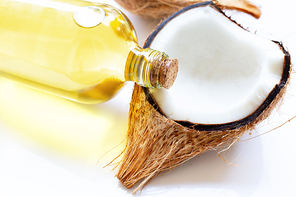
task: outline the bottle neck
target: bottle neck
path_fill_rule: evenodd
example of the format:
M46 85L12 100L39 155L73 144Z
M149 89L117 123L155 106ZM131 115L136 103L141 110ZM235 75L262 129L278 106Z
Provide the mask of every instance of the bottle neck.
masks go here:
M144 49L138 46L132 48L129 54L126 62L125 73L125 80L128 81L133 81L142 86L150 88L161 88L163 85L161 81L161 68L166 60L169 58L165 53L148 48Z

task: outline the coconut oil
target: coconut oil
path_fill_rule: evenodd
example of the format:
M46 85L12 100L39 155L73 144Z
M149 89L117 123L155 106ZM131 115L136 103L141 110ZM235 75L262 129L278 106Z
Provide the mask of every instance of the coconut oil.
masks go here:
M97 103L104 102L114 97L123 86L125 81L134 81L141 85L152 88L158 88L163 86L160 79L162 70L161 66L167 65L168 56L164 53L149 49L143 49L138 46L136 34L132 25L125 15L117 9L107 4L101 4L78 0L0 0L0 76L40 90L82 103ZM159 73L156 80L154 75L150 73Z

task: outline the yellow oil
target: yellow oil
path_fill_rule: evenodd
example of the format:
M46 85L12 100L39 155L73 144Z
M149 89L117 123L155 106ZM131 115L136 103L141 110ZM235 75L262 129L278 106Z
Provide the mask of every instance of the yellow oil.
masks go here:
M0 0L0 76L4 77L28 86L53 94L83 103L98 103L106 101L114 97L119 90L123 87L125 79L125 66L127 58L131 49L137 47L137 39L132 25L126 17L118 10L109 5L92 3L91 2L76 0L40 0L36 1L30 0ZM97 6L103 9L105 13L104 19L100 24L93 27L84 27L78 24L73 17L75 13L86 6Z

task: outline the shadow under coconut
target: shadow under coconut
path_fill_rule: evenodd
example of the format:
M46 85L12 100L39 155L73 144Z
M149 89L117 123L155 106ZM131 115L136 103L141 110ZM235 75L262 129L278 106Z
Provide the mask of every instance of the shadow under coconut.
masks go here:
M235 193L240 196L251 196L256 191L261 180L263 167L264 165L261 140L259 139L254 139L247 142L238 142L225 152L221 153L221 157L229 162L229 163L219 158L216 151L208 152L194 158L186 162L182 165L165 174L160 175L154 179L143 189L142 194L140 191L136 193L142 196L146 196L165 194L168 190L172 191L173 190L195 191L196 194L202 194L208 196L216 196L222 193L226 195ZM135 186L128 192L130 192L137 187Z

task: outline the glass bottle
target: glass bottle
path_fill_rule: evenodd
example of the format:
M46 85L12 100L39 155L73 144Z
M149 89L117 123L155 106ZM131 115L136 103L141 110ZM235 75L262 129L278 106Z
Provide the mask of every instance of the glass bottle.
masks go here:
M99 103L104 102L114 97L123 86L125 81L134 81L140 85L151 88L170 87L173 83L177 73L178 63L176 59L169 59L165 53L150 49L144 49L138 46L136 34L132 25L125 15L117 9L109 5L79 0L0 0L0 76L40 90L82 103Z

